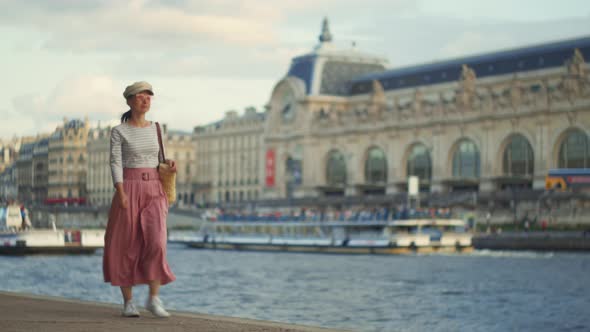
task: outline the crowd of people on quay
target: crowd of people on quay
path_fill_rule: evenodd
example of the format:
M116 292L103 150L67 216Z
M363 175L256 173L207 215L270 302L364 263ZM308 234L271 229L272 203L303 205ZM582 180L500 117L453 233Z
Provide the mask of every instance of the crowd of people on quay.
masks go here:
M335 221L363 222L380 221L400 220L420 218L451 218L451 212L449 208L410 208L403 206L398 207L353 207L337 208L331 207L323 208L311 207L275 209L262 208L252 209L225 209L221 208L209 209L204 212L204 218L213 221L275 221L279 222L300 221L314 222Z

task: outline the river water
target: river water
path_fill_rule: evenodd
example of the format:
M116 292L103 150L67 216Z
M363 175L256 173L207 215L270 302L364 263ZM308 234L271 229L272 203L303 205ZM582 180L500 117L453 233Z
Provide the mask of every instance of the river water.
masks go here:
M590 331L590 254L479 251L462 255L424 255L386 256L239 252L191 249L179 244L170 244L168 248L169 263L177 278L175 282L163 287L161 297L169 309L277 321L363 331ZM119 290L102 282L102 252L87 256L50 256L0 257L0 289L93 301L121 303ZM137 303L144 303L147 292L145 285L134 289Z

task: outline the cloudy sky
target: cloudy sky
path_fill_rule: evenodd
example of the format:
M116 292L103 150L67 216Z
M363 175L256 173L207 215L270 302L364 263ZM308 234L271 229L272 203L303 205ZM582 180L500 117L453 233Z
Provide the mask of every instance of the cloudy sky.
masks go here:
M156 94L149 118L168 124L173 129L191 131L194 126L219 120L227 110L242 110L250 105L260 108L267 103L274 84L285 75L292 57L306 53L316 45L322 18L327 15L336 46L347 48L354 42L360 50L388 58L391 68L563 39L590 35L590 2L586 0L363 0L26 0L0 0L0 139L53 131L63 118L89 118L93 125L114 123L126 109L122 92L129 83L144 79L153 84Z

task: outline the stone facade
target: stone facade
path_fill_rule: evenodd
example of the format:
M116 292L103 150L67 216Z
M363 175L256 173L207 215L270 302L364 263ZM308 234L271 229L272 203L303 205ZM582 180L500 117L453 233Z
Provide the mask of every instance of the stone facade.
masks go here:
M95 206L110 206L114 191L114 187L112 181L110 165L110 127L102 128L98 127L89 130L87 145L88 166L86 183L87 189L87 198L90 205Z
M0 140L0 200L13 200L17 198L18 194L17 173L16 162L21 143L20 138L15 138L11 140Z
M252 201L259 198L263 174L263 150L264 114L258 112L253 108L247 108L242 116L234 111L227 112L223 120L206 126L195 128L193 135L195 140L196 162L193 180L197 203L223 203Z
M49 165L48 166L48 198L52 199L61 198L86 199L86 185L87 155L86 148L89 128L88 119L84 121L64 119L63 126L57 128L53 134L49 137L48 154Z
M195 144L191 133L167 130L165 124L162 129L164 130L163 137L166 153L166 158L171 159L175 161L177 170L176 181L177 204L182 207L183 206L191 205L195 203L195 196L193 192L193 178L195 174L195 165L196 155Z
M270 108L264 134L264 151L273 155L274 168L267 169L273 176L271 183L264 186L265 198L312 197L328 195L382 195L406 191L408 176L420 175L421 189L428 192L493 191L509 188L543 189L548 169L563 167L590 167L589 145L590 121L590 75L581 50L588 51L590 40L586 39L530 49L499 53L481 75L466 63L477 63L481 72L485 58L466 58L462 66L460 61L414 67L351 80L349 95L324 94L309 88L325 78L312 69L311 74L292 69L301 65L295 61L289 74L274 86L269 103ZM322 52L324 45L319 45L315 53L304 57L316 60L322 57L345 59L346 53ZM415 82L405 81L408 71L422 76ZM561 65L548 65L542 61L560 61ZM531 61L539 69L530 69ZM526 51L528 58L519 59ZM370 59L353 60L367 63ZM504 70L509 65L515 69ZM434 72L440 82L435 82Z
M35 203L40 203L44 202L48 194L48 148L49 140L46 136L36 141L33 148L32 163L33 180L32 187L32 198Z
M0 200L10 201L16 199L18 194L17 171L16 164L12 164L5 167L3 171L0 174Z
M16 162L17 173L18 193L17 199L21 202L28 203L32 201L33 170L32 164L33 150L35 143L28 139L28 142L22 144L19 150L18 158Z
M14 163L18 154L18 150L20 149L21 140L18 138L10 140L0 140L0 172L3 172L5 168L6 168Z

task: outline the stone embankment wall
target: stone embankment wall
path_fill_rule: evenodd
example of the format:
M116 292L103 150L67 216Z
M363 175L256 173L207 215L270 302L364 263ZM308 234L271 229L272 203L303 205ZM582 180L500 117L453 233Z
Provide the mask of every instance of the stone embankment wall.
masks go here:
M80 207L37 207L35 208L30 208L31 213L30 217L32 223L35 228L52 228L52 219L57 228L105 228L108 221L108 208ZM179 228L198 227L201 221L187 213L176 213L172 210L169 214L167 221L169 228Z
M476 249L503 250L523 250L546 251L586 251L590 250L590 234L582 232L559 232L557 233L527 233L475 236L473 239L473 244Z
M549 225L581 225L586 224L590 227L590 202L567 201L555 203L548 207L542 205L537 202L519 202L516 206L490 207L480 206L476 209L466 208L452 208L454 216L473 216L478 224L487 223L487 215L490 214L489 222L493 225L516 224L523 223L527 220L531 223L539 223L545 219Z
M574 200L565 200L563 201L556 201L549 204L532 201L521 201L514 205L508 204L501 206L497 204L480 204L475 208L471 206L462 207L457 205L451 209L454 217L462 218L466 220L471 219L479 226L487 224L489 215L489 225L523 224L527 219L532 226L546 219L548 226L588 225L590 228L590 201ZM51 227L52 218L58 228L69 227L80 227L105 228L108 218L108 208L82 207L30 207L32 221L34 226L42 228ZM171 209L167 224L172 228L180 228L193 227L199 223L200 212L175 209Z

